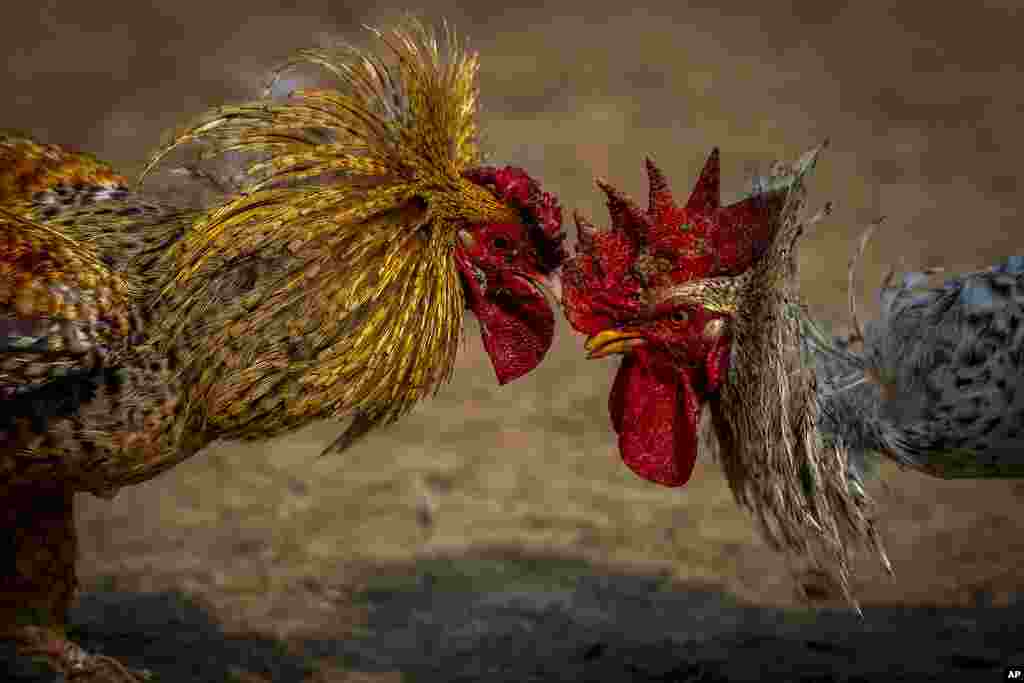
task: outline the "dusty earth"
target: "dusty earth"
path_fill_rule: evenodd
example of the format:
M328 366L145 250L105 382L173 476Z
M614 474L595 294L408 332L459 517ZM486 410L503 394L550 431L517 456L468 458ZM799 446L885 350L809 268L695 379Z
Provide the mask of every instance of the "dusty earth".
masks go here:
M499 390L471 323L455 380L435 400L342 458L316 458L338 429L328 423L263 447L217 447L154 481L124 491L112 502L80 500L84 594L72 618L85 645L155 671L163 682L473 681L998 680L1006 663L1024 663L1024 532L1024 483L933 480L887 468L878 495L896 579L865 562L855 587L866 612L863 622L813 590L811 606L799 596L787 565L759 541L748 518L734 506L715 462L702 462L685 490L662 490L634 479L618 461L604 406L615 364L583 361L580 342L563 323L546 364L528 378ZM605 219L592 176L604 175L636 196L644 195L643 154L652 154L684 194L712 145L722 146L725 189L738 191L752 164L795 155L827 135L834 141L812 184L812 198L837 202L837 214L803 242L802 266L807 296L823 319L842 321L846 257L860 226L881 211L890 219L869 253L863 294L893 261L969 270L1021 251L1019 174L1023 21L1016 3L734 2L670 2L639 9L572 0L521 6L437 2L410 8L453 21L483 55L481 81L489 148L496 161L526 165L569 207ZM2 124L92 151L133 172L166 128L209 106L255 95L268 68L295 48L338 37L362 41L359 25L389 19L400 6L308 1L82 3L55 0L4 6L0 40L8 60L0 84L6 95ZM426 499L433 501L432 526L420 524Z

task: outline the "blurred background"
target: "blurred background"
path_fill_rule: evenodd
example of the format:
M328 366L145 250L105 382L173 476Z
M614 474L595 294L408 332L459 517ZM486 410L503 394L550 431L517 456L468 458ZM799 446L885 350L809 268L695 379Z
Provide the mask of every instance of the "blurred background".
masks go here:
M754 169L795 157L827 136L832 142L810 184L812 208L832 199L838 210L802 242L801 266L805 294L815 314L843 327L847 260L861 227L881 212L889 218L868 249L859 290L864 309L874 311L873 291L890 264L975 270L1024 251L1018 219L1024 200L1017 187L1024 147L1020 2L901 3L783 0L771 3L675 1L633 7L591 2L465 3L423 0L417 5L300 0L134 2L53 0L4 6L0 38L8 62L0 80L6 98L0 125L89 151L133 175L166 129L213 105L256 97L270 68L295 49L339 38L366 44L361 24L379 25L408 8L431 20L449 19L482 55L480 80L486 145L493 162L523 165L561 199L567 218L576 207L600 224L608 218L592 177L601 175L639 199L647 195L642 158L651 155L685 197L712 145L722 148L723 200L737 195ZM471 319L453 382L406 420L369 438L345 457L316 458L340 429L327 423L268 445L216 447L154 481L125 490L112 502L83 497L79 518L86 597L79 620L108 652L133 634L149 597L167 590L203 612L216 632L287 644L314 637L350 641L368 628L375 598L365 592L384 579L421 597L432 591L548 591L596 576L652 576L653 586L706 591L729 603L799 611L804 604L785 562L759 541L747 516L735 506L716 463L705 458L683 490L662 489L638 480L620 463L605 408L616 360L584 361L581 341L562 321L548 360L532 375L499 390ZM1024 484L1007 481L938 481L886 467L884 486L875 487L896 579L863 562L854 587L864 606L1005 607L1024 589ZM164 658L186 680L292 680L270 654L260 666L245 663L253 647L222 650L180 672L200 650ZM378 642L327 670L331 652L298 654L326 680L401 680L420 670ZM434 661L459 650L450 643L431 655L410 639L407 656ZM161 616L144 648L159 650ZM610 619L607 634L630 630L621 620ZM179 613L182 632L201 632ZM449 668L440 680L461 680Z

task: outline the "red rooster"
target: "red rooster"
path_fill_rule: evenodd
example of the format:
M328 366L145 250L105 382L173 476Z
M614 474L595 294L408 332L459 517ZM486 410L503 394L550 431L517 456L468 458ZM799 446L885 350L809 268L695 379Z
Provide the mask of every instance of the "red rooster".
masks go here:
M624 354L608 404L624 462L641 477L666 486L682 486L690 478L698 451L700 420L705 404L710 410L718 455L737 502L753 511L770 544L799 556L826 557L848 599L848 548L855 543L869 543L888 567L862 488L850 485L846 445L829 441L820 426L824 396L819 393L813 363L808 362L809 328L796 283L793 248L807 221L802 218L803 177L815 164L820 147L791 165L777 164L767 178L759 178L751 195L732 206L720 207L718 153L713 151L686 205L677 207L660 171L649 160L650 204L646 212L602 180L598 183L608 197L612 228L599 231L578 215L579 251L563 268L564 310L574 328L590 336L585 345L592 359L615 353Z
M609 231L598 231L578 217L580 250L564 269L564 309L574 328L591 336L586 345L591 357L625 353L609 400L623 460L642 477L667 486L682 486L691 474L698 447L698 420L707 404L720 459L737 501L754 511L770 543L802 556L824 550L847 598L849 549L867 544L889 569L873 520L864 484L877 457L884 456L929 475L948 478L1012 478L1024 474L1021 385L1024 350L1024 260L1016 257L997 267L958 276L933 289L925 286L930 272L909 273L896 285L891 273L880 293L882 315L862 330L855 315L852 287L856 264L872 229L866 232L850 265L852 340L831 339L821 332L802 304L794 254L799 235L829 211L806 220L802 214L804 177L817 160L818 147L792 166L778 165L744 202L719 208L717 154L713 154L685 208L674 207L663 177L649 161L651 203L646 213L603 182L613 223Z
M684 299L688 285L699 280L713 299L718 287L731 287L728 277L740 275L764 254L774 235L785 194L778 192L758 194L728 207L719 206L719 152L713 150L685 206L676 205L664 177L651 160L646 161L650 185L650 206L646 212L601 179L597 184L607 195L613 230L598 230L581 216L576 215L579 243L576 256L563 269L563 309L573 328L590 336L586 345L589 359L624 353L608 404L624 462L641 477L668 486L683 486L691 476L697 454L698 423L704 404L720 387L727 369L732 339L729 323L731 311L724 305L696 305Z

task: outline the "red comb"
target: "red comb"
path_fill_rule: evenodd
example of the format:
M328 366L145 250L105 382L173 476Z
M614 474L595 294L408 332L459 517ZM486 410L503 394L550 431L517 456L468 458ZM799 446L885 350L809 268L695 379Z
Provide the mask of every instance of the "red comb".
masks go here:
M562 228L562 213L557 198L550 193L542 191L539 183L520 167L508 166L502 168L483 166L467 171L463 176L480 186L491 187L498 199L521 211L530 227L540 258L542 271L546 273L559 268L567 257L564 245L566 236Z
M685 205L677 205L664 175L651 159L646 160L649 188L649 206L645 211L630 198L603 180L596 181L605 196L612 226L606 230L598 229L580 215L576 215L578 240L577 255L566 264L564 275L566 315L575 328L591 335L615 322L622 322L642 314L641 292L653 286L674 284L695 279L740 274L749 268L768 246L776 228L783 197L776 193L761 193L725 207L720 206L720 170L719 151L715 147L709 156Z

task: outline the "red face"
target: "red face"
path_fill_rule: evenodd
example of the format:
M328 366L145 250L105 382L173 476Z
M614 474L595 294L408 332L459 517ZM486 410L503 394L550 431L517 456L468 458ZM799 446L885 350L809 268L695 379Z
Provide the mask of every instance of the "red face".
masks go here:
M729 315L707 309L695 301L683 301L661 295L674 285L712 277L738 275L751 266L767 245L775 227L773 198L759 197L723 209L719 204L717 152L712 154L685 208L675 205L662 174L648 161L651 190L650 210L644 211L614 189L604 184L613 225L610 230L597 230L577 217L580 243L577 255L565 264L563 309L573 328L590 336L586 345L590 359L621 353L623 357L609 399L609 411L624 462L639 476L662 485L681 486L690 479L697 456L699 419L704 402L716 393L726 379L731 344Z
M521 210L524 215L523 223L471 225L459 231L455 254L456 262L463 277L468 306L480 322L482 338L500 384L505 384L526 374L539 364L552 344L555 323L553 310L547 299L548 288L557 284L553 274L563 259L560 209L551 195L540 192L536 182L519 169L481 169L470 178L491 188L500 199Z
M681 486L689 480L696 462L698 425L704 402L719 389L727 371L731 340L728 333L728 317L693 306L681 305L661 314L600 331L590 337L587 346L589 358L600 358L617 352L624 355L609 398L609 410L613 426L619 435L620 451L625 462L636 474L650 481L668 486Z

